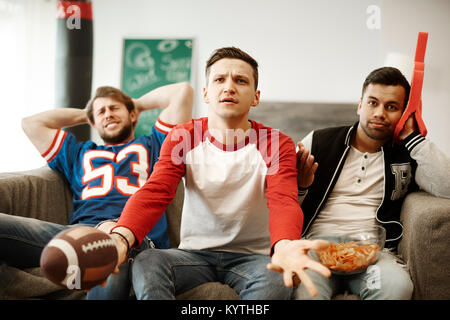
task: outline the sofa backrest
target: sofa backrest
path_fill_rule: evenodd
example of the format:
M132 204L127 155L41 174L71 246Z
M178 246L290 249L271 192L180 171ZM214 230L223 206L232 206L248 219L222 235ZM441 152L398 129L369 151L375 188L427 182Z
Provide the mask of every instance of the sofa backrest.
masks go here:
M10 214L34 218L61 224L67 224L69 214L72 207L72 194L64 178L59 174L45 166L40 168L27 171L6 173L0 173L0 212Z
M174 248L178 247L180 240L180 234L181 214L183 206L184 198L184 184L181 180L177 189L176 195L172 202L166 210L166 214L168 226L168 232L171 245Z

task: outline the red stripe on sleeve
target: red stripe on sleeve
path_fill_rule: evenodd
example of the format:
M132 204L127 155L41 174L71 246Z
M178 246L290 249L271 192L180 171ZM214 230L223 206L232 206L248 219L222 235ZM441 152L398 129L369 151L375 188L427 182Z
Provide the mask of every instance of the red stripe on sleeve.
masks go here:
M175 127L176 125L166 123L160 120L162 119L158 118L154 126L156 130L166 135L171 131L171 129Z
M171 124L164 122L158 117L157 121L163 125L167 127L172 128L176 126L176 124Z
M52 161L58 154L63 145L65 139L67 135L67 132L63 132L63 137L62 137L57 149L54 153L47 161L48 163Z
M62 129L58 129L56 132L56 133L50 146L45 152L41 154L42 157L46 157L52 149L54 146L57 140L59 134L61 130Z
M47 162L51 162L53 159L58 153L62 146L65 139L67 135L67 132L65 132L60 129L59 128L56 132L52 142L48 149L43 153L41 155ZM56 143L60 144L58 145L56 150L51 154L50 154L52 151L55 147ZM59 138L60 138L61 134L62 136L60 140ZM50 158L46 158L50 155ZM58 143L58 138L59 140L59 142Z
M298 195L296 159L295 145L291 138L277 131L271 130L266 137L259 137L259 149L265 159L268 166L268 170L266 178L267 186L266 191L267 205L269 209L269 229L271 240L271 254L273 254L273 246L280 240L284 239L295 240L300 239L303 225L303 213L298 202Z

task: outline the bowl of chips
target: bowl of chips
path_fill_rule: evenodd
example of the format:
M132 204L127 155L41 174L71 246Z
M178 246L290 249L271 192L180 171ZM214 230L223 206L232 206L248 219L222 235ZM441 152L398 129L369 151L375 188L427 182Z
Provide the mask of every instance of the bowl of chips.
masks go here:
M378 260L380 252L384 247L386 236L386 230L380 226L374 226L355 229L338 229L328 232L312 232L308 235L307 239L321 239L329 241L329 246L325 249L315 251L316 258L334 274L353 274L363 272L369 265L373 264Z

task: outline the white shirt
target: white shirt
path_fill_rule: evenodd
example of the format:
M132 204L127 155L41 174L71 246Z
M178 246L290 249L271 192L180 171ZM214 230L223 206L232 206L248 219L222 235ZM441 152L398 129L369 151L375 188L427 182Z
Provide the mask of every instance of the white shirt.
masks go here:
M220 150L207 139L194 148L187 154L185 182L185 193L180 232L181 239L179 248L200 250L205 249L249 253L267 254L270 247L269 224L269 213L264 194L267 167L255 144L249 144L239 150L232 152Z
M340 175L323 208L312 225L309 232L317 232L332 230L338 228L358 228L372 226L376 224L376 212L382 201L384 185L384 164L382 151L374 153L364 153L351 146ZM311 141L307 141L313 136L308 135L304 141L305 148L311 150Z

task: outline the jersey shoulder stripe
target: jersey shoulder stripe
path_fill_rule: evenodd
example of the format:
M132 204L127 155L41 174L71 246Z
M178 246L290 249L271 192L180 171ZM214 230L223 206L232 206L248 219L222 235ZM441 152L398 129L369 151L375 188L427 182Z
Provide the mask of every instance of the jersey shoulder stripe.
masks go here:
M162 119L158 118L155 124L155 129L162 133L166 135L170 132L175 125L166 123L160 120Z
M51 162L56 155L57 155L63 144L64 140L68 133L60 129L58 129L52 142L52 143L48 149L43 153L41 155L47 162Z

